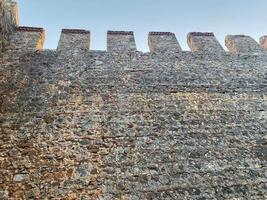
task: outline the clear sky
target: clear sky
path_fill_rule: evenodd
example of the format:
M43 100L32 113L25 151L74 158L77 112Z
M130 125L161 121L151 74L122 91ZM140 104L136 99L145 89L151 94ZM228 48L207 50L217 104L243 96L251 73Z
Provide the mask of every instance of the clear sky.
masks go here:
M258 41L259 37L267 33L267 0L18 0L20 11L20 24L24 25L42 27L46 29L46 37L45 48L56 48L62 28L79 28L91 30L91 49L97 50L106 48L106 30L130 30L134 31L138 50L147 51L147 35L149 31L167 31L174 32L181 45L184 50L188 50L186 42L186 36L188 32L196 31L205 32L203 31L213 32L223 45L226 34L246 34L251 36Z

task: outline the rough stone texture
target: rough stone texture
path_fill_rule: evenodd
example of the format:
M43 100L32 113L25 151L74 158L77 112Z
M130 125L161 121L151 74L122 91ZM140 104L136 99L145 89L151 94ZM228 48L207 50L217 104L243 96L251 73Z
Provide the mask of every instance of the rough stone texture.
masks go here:
M10 51L8 52L15 51L22 51L20 52L30 51L39 50L43 48L43 46L45 38L45 32L43 28L27 27L17 27L15 32L14 32L10 38L10 42L8 46L6 47L6 51Z
M266 36L262 36L260 39L260 44L263 49L267 50L267 36L265 35Z
M260 53L264 53L264 49L252 38L250 36L242 35L228 35L225 40L225 44L230 52L235 53L253 53L257 54Z
M266 72L267 55L200 54L188 52L159 54L135 52L125 54L94 51L73 54L70 50L64 53L50 50L35 52L31 51L8 53L0 69L0 109L1 113L0 152L1 164L0 179L0 192L7 199L46 199L214 199L264 199L266 195Z
M60 38L59 43L57 49L59 51L70 51L80 53L78 52L85 51L89 51L90 43L90 31L75 29L63 29Z
M220 44L215 37L213 33L212 33L193 32L192 32L188 34L187 39L188 46L190 47L191 51L196 52L216 53L224 53L224 50Z
M166 32L150 32L148 38L148 42L149 48L151 52L156 52L173 51L178 51L176 52L182 51L182 50L176 38L174 33Z
M16 1L8 0L0 0L0 52L2 52L4 47L7 45L10 38L10 36L13 32L15 28L18 24L18 7Z
M125 52L126 51L136 51L136 46L135 42L134 33L131 31L108 31L107 34L107 51Z
M267 54L250 52L234 54L228 52L216 53L212 51L188 52L167 51L155 53L144 53L130 50L128 41L135 38L127 32L113 32L108 44L116 49L112 51L83 51L77 52L75 47L81 45L79 38L76 44L66 39L59 42L65 48L58 50L36 50L41 38L41 29L27 28L18 29L13 35L10 45L4 53L0 71L0 199L52 199L81 200L96 199L106 200L121 199L125 200L154 199L196 199L263 200L267 198L266 178L267 140L267 76ZM125 41L125 51L117 51L117 41ZM81 37L78 32L73 30L71 34Z

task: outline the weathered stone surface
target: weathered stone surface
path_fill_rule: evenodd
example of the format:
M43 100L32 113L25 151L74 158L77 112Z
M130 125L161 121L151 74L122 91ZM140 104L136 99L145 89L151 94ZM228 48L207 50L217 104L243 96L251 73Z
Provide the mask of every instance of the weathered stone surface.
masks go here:
M61 34L57 49L59 51L64 51L62 52L68 51L72 51L72 53L79 53L85 51L89 51L90 45L90 31L83 30L77 29L63 29L61 33Z
M15 51L21 51L25 52L30 51L34 51L42 49L43 47L44 42L45 38L45 32L43 28L29 27L17 27L15 32L10 37L9 45L7 46L5 51L10 51L8 52Z
M108 31L107 34L107 51L123 52L128 51L136 51L136 46L135 42L134 33L131 31Z
M148 42L149 48L151 52L160 52L171 51L178 52L182 51L182 50L178 42L174 33L166 32L150 32L148 36Z
M39 52L16 52L5 55L5 60L0 69L1 84L0 88L1 98L0 110L1 134L1 177L0 190L10 198L27 198L31 195L35 198L78 199L82 198L125 199L222 199L241 198L263 199L266 194L266 153L264 145L266 141L266 55L231 55L226 53L221 55L185 52L166 54L143 53L139 52L123 54L93 51L76 54L46 50ZM30 175L25 178L18 175L25 172Z
M260 53L264 53L264 49L253 39L249 36L243 35L228 35L225 40L225 43L229 51L233 53L249 53L249 54L253 53L257 54Z
M267 50L267 36L266 35L261 37L260 38L260 44L263 49Z
M196 52L217 53L216 54L220 53L224 53L224 50L220 44L215 37L213 33L205 32L207 33L197 32L192 32L187 35L187 41L189 48L190 46L191 51Z
M156 199L266 199L266 159L267 155L266 146L267 118L266 114L267 102L267 54L254 52L236 53L209 51L185 52L172 50L144 53L136 51L132 34L125 32L116 32L115 37L110 39L110 51L94 51L84 50L83 37L70 36L70 40L62 38L60 45L65 48L56 50L36 50L35 45L40 38L40 33L28 31L22 47L18 39L21 35L17 32L13 34L12 42L4 53L0 71L0 199L123 199L127 200ZM165 45L164 41L159 47L172 46L173 38ZM75 30L70 34L78 34Z
M16 26L18 26L18 6L16 2L11 0L1 0L0 3L0 51L1 53L4 49L4 48L8 43L10 39L10 37L14 31Z

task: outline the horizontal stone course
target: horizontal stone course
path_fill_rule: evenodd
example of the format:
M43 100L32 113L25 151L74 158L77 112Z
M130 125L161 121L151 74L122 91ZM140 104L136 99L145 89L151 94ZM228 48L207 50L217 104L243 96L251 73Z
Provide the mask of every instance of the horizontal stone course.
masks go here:
M209 36L214 37L215 36L214 33L210 32L191 32L187 35L192 36Z
M108 31L107 34L114 35L133 35L134 34L133 31Z
M22 31L29 32L44 32L44 29L39 27L32 27L20 26L16 28L16 31L24 32Z
M149 32L149 35L174 35L174 33L170 32Z
M83 29L62 29L62 33L78 34L88 34L91 32Z

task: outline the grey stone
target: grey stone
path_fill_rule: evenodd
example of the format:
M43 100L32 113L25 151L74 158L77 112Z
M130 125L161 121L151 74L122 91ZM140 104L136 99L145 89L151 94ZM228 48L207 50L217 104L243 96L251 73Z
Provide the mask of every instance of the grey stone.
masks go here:
M29 175L27 174L16 174L13 179L13 182L20 182L25 181L29 179Z
M97 66L100 65L104 64L103 63L102 61L96 60L95 63Z
M79 176L83 178L88 176L89 172L90 169L84 164L80 165L79 165L77 169L77 172Z

